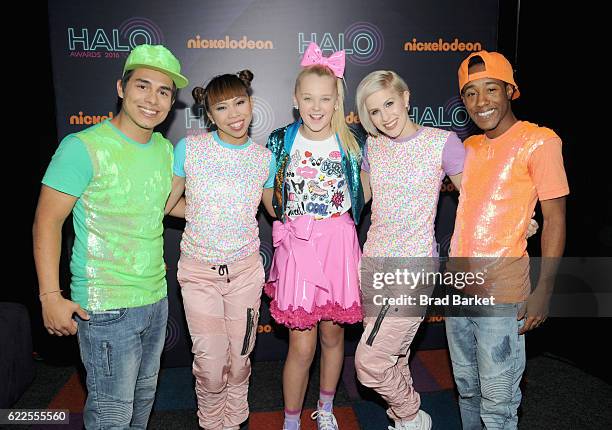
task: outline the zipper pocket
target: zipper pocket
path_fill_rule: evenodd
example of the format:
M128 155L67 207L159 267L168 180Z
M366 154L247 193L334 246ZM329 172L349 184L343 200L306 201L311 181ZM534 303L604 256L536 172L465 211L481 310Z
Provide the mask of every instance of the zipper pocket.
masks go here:
M253 323L254 309L250 308L247 308L247 320L245 336L244 337L241 355L245 355L248 351L254 322Z
M376 320L373 328L366 342L367 346L372 346L374 339L376 336L378 332L384 318L390 306L391 305L388 304L384 305L379 314Z

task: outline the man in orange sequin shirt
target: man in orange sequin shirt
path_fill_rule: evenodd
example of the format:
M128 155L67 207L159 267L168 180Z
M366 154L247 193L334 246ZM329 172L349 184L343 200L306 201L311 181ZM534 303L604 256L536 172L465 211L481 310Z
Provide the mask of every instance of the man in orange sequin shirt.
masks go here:
M463 429L481 429L483 422L486 428L517 429L517 410L522 398L519 385L525 365L524 333L539 326L547 317L549 301L552 293L557 257L561 257L565 242L565 196L570 192L563 165L560 139L552 130L524 121L517 120L512 111L511 100L518 98L520 93L514 80L512 67L506 58L495 52L480 51L472 54L463 61L458 72L461 97L471 118L485 134L472 136L465 141L466 155L454 233L451 244L451 257L482 257L500 259L503 266L509 261L521 261L502 282L493 283L488 291L496 300L496 316L460 317L446 319L446 328L454 375L460 396L459 400ZM542 266L536 287L532 293L529 282L527 246L524 231L539 200L544 222L541 236Z

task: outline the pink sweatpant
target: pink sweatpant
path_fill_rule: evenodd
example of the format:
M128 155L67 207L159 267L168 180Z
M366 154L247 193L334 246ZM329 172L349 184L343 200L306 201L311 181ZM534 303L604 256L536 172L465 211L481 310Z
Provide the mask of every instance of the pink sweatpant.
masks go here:
M394 317L388 315L382 319L373 317L365 317L364 322L364 332L361 338L355 354L355 365L358 379L362 384L375 390L389 405L387 413L392 420L411 419L415 417L420 407L420 395L413 389L411 374L408 366L409 348L423 318Z
M251 373L249 355L254 346L258 323L261 292L266 278L260 255L257 253L235 263L214 266L181 256L178 267L178 278L181 288L186 317L193 344L192 351L194 355L193 370L196 382L199 424L204 430L238 429L240 424L248 418L249 410L247 399L249 378Z

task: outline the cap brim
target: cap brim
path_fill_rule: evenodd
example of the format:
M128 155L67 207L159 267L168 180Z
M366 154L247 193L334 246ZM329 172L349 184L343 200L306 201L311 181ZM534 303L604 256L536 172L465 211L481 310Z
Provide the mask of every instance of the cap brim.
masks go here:
M175 84L178 89L186 87L189 83L188 79L183 75L166 70L166 69L153 66L146 64L132 64L124 71L133 70L139 68L146 68L158 71L165 74L171 78Z

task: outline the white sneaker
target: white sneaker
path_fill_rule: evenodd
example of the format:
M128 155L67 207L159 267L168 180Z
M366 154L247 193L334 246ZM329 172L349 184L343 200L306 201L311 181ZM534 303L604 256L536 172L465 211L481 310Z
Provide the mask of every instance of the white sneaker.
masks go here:
M411 421L402 421L400 424L396 423L396 427L390 426L388 428L388 430L430 430L432 425L432 421L430 416L423 410L419 410L415 418Z
M283 429L281 430L300 430L300 421L289 421L285 420L283 425Z
M318 409L318 410L312 413L311 416L312 420L316 419L317 423L317 430L338 430L338 425L335 416L330 412L326 411L322 409Z

